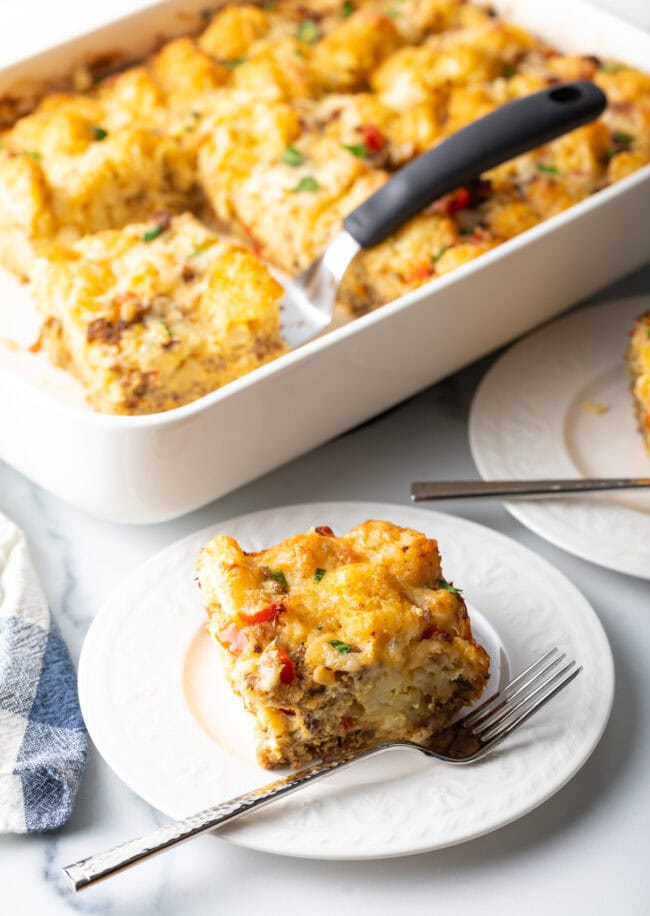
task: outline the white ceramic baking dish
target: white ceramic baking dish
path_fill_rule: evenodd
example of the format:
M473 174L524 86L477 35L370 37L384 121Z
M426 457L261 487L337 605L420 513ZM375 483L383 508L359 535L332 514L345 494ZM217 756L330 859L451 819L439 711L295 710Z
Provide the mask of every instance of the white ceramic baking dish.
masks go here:
M49 491L92 514L122 522L143 523L164 520L189 511L262 474L411 395L552 316L611 281L643 264L650 255L647 215L650 210L650 166L455 271L362 318L340 327L192 404L162 414L139 417L106 416L90 411L76 383L41 358L0 347L0 457ZM17 83L55 81L81 61L118 50L131 58L146 52L154 38L190 30L206 0L167 0L0 71L0 97L14 91ZM500 12L564 50L622 59L643 70L650 61L650 36L579 0L547 5L534 0L514 0L494 4ZM28 340L37 324L25 289L0 270L0 336Z

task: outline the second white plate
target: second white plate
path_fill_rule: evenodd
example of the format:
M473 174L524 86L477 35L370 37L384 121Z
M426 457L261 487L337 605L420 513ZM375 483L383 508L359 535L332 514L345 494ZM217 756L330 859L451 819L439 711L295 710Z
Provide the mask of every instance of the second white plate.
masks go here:
M581 477L650 477L650 463L637 430L624 362L629 332L635 318L650 307L648 297L633 297L579 310L540 329L512 347L491 367L475 394L470 417L470 445L477 468L484 479L551 479ZM509 511L527 527L559 547L604 567L650 579L650 492L628 492L505 503Z
M204 629L204 616L194 580L194 563L200 549L218 531L235 537L249 550L257 550L314 525L330 524L338 534L369 518L381 518L418 529L439 540L445 575L464 588L477 636L491 653L491 690L512 671L520 671L555 644L585 667L579 677L491 756L473 767L450 767L401 750L369 760L236 823L219 834L245 847L293 856L336 859L378 858L420 852L455 844L494 830L533 809L564 785L588 758L604 729L611 706L614 679L611 653L602 626L584 598L562 574L525 548L499 534L465 520L414 508L372 503L325 503L284 507L225 521L184 539L151 559L117 590L93 622L84 645L79 668L79 692L83 714L93 741L110 766L137 794L173 818L189 814L278 778L255 764L251 719L226 685L217 654Z

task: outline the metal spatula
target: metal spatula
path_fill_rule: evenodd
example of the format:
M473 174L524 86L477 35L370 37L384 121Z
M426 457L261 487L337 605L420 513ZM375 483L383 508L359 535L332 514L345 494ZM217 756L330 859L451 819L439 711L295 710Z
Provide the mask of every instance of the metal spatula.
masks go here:
M604 93L591 81L577 81L559 84L505 105L457 132L395 173L380 189L345 218L343 230L332 241L321 256L297 277L284 282L286 294L282 304L284 337L290 346L295 347L323 331L332 321L336 295L345 271L360 250L376 245L435 200L455 189L489 169L593 120L601 114L607 103Z

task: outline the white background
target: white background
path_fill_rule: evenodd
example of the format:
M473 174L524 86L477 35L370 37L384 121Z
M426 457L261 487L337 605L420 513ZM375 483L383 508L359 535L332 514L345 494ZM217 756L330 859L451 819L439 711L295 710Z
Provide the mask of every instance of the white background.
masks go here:
M239 850L216 838L203 838L73 898L60 879L59 866L159 824L161 818L118 781L93 751L73 819L59 835L0 838L0 914L10 916L56 916L75 912L125 916L290 915L403 914L474 913L644 916L650 910L650 584L605 571L555 549L521 527L497 505L457 504L448 509L497 529L532 547L570 576L589 598L604 622L616 657L617 687L612 721L598 749L580 774L545 806L514 824L480 840L434 854L374 863L324 863L285 859ZM404 501L410 479L476 476L467 445L466 424L471 394L490 361L486 360L427 391L374 422L331 443L198 512L162 526L131 528L93 521L49 496L0 464L0 507L25 528L48 599L76 658L90 619L116 582L150 555L178 538L219 519L283 503L333 499ZM0 0L0 65L141 4L128 0L47 0ZM650 28L650 0L601 0L601 5ZM650 287L650 266L615 287L615 294L647 293ZM545 2L562 16L562 2Z

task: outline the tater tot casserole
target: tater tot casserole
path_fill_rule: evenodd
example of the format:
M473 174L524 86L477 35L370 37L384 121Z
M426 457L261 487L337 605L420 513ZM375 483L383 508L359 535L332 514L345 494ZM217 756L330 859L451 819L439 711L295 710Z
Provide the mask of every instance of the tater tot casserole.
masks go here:
M31 112L6 125L0 134L0 264L30 283L44 323L42 341L52 359L79 378L93 407L101 412L135 414L167 410L196 399L284 352L278 311L281 290L268 272L268 264L293 274L306 266L340 230L343 218L385 182L392 172L473 120L508 102L563 80L592 79L606 92L610 104L600 119L490 171L433 204L385 241L355 258L342 282L339 305L346 317L358 316L456 268L650 162L650 76L618 61L560 53L527 32L497 17L489 7L453 0L276 0L260 4L232 4L206 15L202 32L164 42L153 54L131 66L104 75L90 69L76 72L71 86L45 95Z
M198 578L208 618L208 629L220 650L229 684L255 719L258 757L263 766L295 765L342 751L355 750L380 740L401 739L422 742L449 724L459 709L481 695L487 681L490 657L475 641L461 590L443 577L437 542L416 531L382 521L367 521L339 538L327 525L299 534L261 552L246 553L232 537L217 536L205 546L197 562Z

